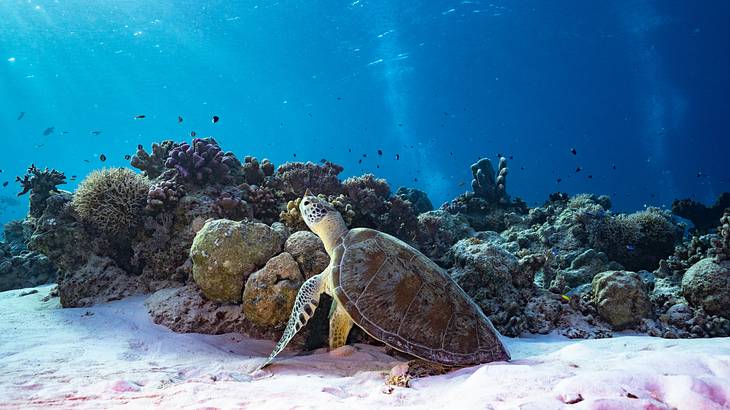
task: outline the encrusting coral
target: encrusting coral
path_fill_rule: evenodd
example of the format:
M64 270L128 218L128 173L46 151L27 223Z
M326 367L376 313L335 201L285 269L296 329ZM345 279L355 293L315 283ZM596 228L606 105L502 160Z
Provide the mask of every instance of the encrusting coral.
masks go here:
M130 236L142 221L142 215L150 188L150 184L148 180L128 169L122 168L110 168L94 171L89 174L80 184L72 201L72 205L82 220L93 226L103 233L110 235Z

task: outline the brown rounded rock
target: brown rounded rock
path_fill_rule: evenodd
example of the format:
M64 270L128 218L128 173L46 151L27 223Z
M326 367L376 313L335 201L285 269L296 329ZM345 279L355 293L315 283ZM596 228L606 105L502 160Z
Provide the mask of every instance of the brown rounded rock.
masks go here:
M295 301L298 290L304 280L297 264L291 254L284 252L269 260L262 269L250 275L246 283L243 293L243 311L246 318L254 324L261 327L279 327L284 325L289 317Z
M719 315L730 319L730 260L722 261L717 261L713 258L705 258L692 265L685 273L682 279L682 293L692 306L701 307L708 313L714 315Z
M193 278L209 300L225 303L240 303L245 280L247 275L263 265L274 255L281 251L283 238L275 232L267 225L261 223L245 222L238 222L224 219L208 221L196 235L192 245L190 253L193 264Z
M309 231L299 231L292 234L287 240L284 246L284 251L289 253L296 261L303 275L307 279L322 272L329 264L330 258L327 254L321 240L313 233Z
M628 271L606 271L597 274L593 279L592 283L593 301L600 316L615 328L619 329L628 327L639 323L641 319L647 316L651 310L651 304L644 284L637 273Z

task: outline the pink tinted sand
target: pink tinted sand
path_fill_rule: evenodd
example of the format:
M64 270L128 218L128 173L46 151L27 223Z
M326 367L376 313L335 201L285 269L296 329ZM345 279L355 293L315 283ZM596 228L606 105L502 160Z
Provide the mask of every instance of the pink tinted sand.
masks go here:
M141 296L90 308L59 309L57 298L42 302L52 287L44 286L35 294L19 297L20 291L0 292L0 409L59 408L101 409L115 408L246 409L363 409L368 408L477 409L730 409L730 339L667 340L642 336L624 336L600 340L569 340L552 336L506 339L514 360L509 363L492 363L415 381L412 388L385 388L384 375L400 362L374 346L358 345L329 353L322 349L307 355L294 356L286 351L273 366L251 376L250 372L270 350L274 343L249 339L233 334L215 336L174 333L149 321Z

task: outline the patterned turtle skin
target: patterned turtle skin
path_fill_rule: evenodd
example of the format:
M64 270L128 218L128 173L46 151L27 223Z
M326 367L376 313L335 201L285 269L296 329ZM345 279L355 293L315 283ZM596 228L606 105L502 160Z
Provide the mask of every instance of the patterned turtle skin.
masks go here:
M393 236L368 228L356 228L348 231L341 237L333 251L331 282L335 297L356 324L373 337L396 349L425 360L451 366L469 366L488 362L510 360L510 355L499 339L497 331L480 309L446 272L420 252Z

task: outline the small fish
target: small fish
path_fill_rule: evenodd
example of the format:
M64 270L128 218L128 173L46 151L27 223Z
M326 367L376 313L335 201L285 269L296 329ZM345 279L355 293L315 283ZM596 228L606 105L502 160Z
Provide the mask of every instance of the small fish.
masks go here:
M582 169L582 167L578 166L575 171L577 173L581 171Z
M594 177L592 175L588 175L587 177L588 179L592 179Z
M38 144L34 147L38 148L41 148L46 144L40 143L42 144Z
M293 153L293 157L296 157L298 155L295 153Z
M497 158L501 158L502 156L501 152L500 154L499 152L497 155Z
M124 156L125 161L126 160L130 160L131 159L131 155L128 154Z
M524 166L521 166L520 169L523 170L524 170Z
M612 169L616 170L614 169L616 169L616 165L614 164L612 164Z
M513 155L510 155L509 158L511 161L513 159Z
M191 131L190 135L193 137L197 136L196 135L196 132L195 131Z
M351 153L352 151L352 149L350 148L348 148L348 152Z
M560 183L562 180L562 178L557 178L557 183Z
M22 111L18 114L17 120L21 120L25 116L26 112Z
M400 159L400 155L398 154L399 153L395 154L395 159L398 160Z
M47 128L43 131L43 135L46 136L47 136L53 133L56 127L52 126Z
M96 136L100 135L102 132L103 131L96 130L95 131L91 131L91 135L92 134Z
M71 133L70 132L70 131L63 131L61 132L63 136L64 135Z
M574 155L577 155L577 150L575 148L571 148L570 152Z
M397 125L400 127L404 126L403 125L403 123L398 123Z
M414 178L414 182L418 182L418 178Z
M138 150L143 150L143 146L142 144L138 144L137 147Z
M631 244L627 244L626 247L627 251L632 252L635 250L635 246Z
M212 122L215 123L219 122L220 118L219 116L215 115L212 118Z
M90 163L90 160L86 159L82 160L87 163Z
M100 161L104 162L107 159L105 155L103 153L99 155L99 157Z
M701 172L697 172L697 178L705 177L708 175Z
M570 297L564 294L560 296L562 297L562 298L567 301L570 301L571 299Z
M183 118L182 116L178 116L178 123L182 123L183 122Z
M377 152L379 156L382 156L383 155L383 151L379 149L378 148Z
M141 115L137 115L133 118L136 119L145 119L146 117L147 116L143 114Z
M9 181L5 181L3 184L3 187L7 187L9 183Z
M462 181L458 183L458 186L461 187L465 185L465 183L466 182Z
M359 159L358 162L358 164L362 164L362 159Z
M339 97L339 96L335 98L339 101L343 100L342 99L342 97Z

